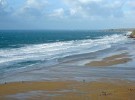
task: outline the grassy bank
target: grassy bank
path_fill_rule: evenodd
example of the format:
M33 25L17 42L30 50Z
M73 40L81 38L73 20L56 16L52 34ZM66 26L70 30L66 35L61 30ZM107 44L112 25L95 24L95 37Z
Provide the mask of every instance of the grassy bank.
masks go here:
M133 30L132 33L132 35L135 35L135 30Z

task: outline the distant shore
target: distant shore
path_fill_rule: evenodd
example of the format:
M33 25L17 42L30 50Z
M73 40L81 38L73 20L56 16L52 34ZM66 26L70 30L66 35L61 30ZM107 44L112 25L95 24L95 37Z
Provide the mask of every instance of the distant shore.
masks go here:
M126 32L131 31L131 33L134 29L135 31L135 28L121 28L117 29L105 29L100 31L111 32Z

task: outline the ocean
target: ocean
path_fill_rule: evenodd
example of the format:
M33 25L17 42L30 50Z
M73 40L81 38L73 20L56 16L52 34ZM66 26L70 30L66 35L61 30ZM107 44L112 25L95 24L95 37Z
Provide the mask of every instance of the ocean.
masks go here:
M131 42L125 35L128 32L112 32L98 31L82 30L80 31L72 30L24 30L1 30L0 33L0 76L1 80L3 78L11 75L17 73L34 70L43 68L46 69L50 67L55 66L66 61L65 58L71 58L84 55L95 53L102 52L99 54L106 54L105 49L106 51L110 50L110 51L114 48L123 47L123 43L124 44Z

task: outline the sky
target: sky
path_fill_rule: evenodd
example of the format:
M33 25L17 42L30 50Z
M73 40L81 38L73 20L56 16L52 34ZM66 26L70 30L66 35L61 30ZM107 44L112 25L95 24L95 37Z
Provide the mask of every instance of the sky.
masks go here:
M77 29L99 29L120 28L135 28L135 0L0 0L0 29L60 29L65 30L72 29L70 30Z

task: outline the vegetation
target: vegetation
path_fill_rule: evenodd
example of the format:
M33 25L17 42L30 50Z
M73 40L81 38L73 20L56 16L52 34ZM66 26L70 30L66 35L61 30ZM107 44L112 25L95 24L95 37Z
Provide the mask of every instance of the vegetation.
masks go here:
M135 35L135 30L133 30L132 33L132 35Z

